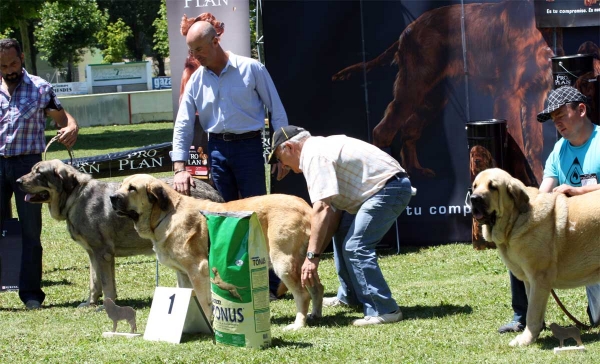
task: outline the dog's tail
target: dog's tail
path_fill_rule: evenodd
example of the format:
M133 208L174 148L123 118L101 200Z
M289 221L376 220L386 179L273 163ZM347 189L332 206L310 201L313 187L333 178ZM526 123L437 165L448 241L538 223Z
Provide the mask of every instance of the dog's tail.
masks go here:
M349 66L338 72L332 76L332 81L343 81L351 78L353 74L364 70L367 72L376 67L389 66L393 64L395 60L395 55L398 50L399 44L399 40L398 40L393 44L381 54L375 58L367 62L362 62Z

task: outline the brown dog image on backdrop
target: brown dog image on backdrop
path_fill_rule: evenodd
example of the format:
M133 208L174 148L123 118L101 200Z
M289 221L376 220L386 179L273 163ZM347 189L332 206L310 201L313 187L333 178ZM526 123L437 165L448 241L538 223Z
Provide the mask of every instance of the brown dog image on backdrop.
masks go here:
M588 72L578 77L578 78L573 86L588 98L589 102L590 110L587 114L591 121L596 124L600 124L600 94L600 48L593 42L587 41L581 44L577 52L579 54L589 54L593 55L593 71Z
M111 298L106 298L104 301L104 307L106 312L108 316L113 322L113 327L112 332L116 332L118 321L124 320L129 324L131 329L130 333L136 333L137 329L136 322L136 311L131 307L127 306L121 307L115 304Z
M469 159L471 183L480 172L486 169L496 167L496 163L488 149L481 145L476 145L471 148L469 153L470 159ZM488 248L494 248L496 247L494 243L485 241L482 232L482 227L477 220L473 218L472 229L472 241L473 247L477 250L482 250Z
M373 131L373 143L380 147L390 147L396 135L400 133L401 147L400 156L402 165L412 176L434 177L436 172L421 165L416 147L425 127L434 121L443 119L436 117L448 102L445 80L457 80L464 78L466 66L470 81L474 83L479 91L490 94L494 101L493 118L507 119L508 131L526 159L537 180L541 180L543 170L542 161L543 137L541 124L536 121L536 113L544 107L544 99L552 84L551 58L553 54L535 24L533 1L505 1L496 3L453 5L430 10L408 25L395 43L375 59L348 67L333 76L334 81L345 80L355 73L394 63L399 68L393 90L393 100L389 103L382 119ZM463 8L465 23L465 40L468 47L465 66L463 60L463 39L461 31L461 21ZM516 176L523 179L530 180L530 176ZM524 172L526 168L519 168L519 173ZM509 160L516 159L509 154Z
M485 239L495 243L500 257L511 272L520 280L524 282L528 301L526 317L526 326L523 332L510 342L511 346L529 345L537 339L544 323L544 317L551 289L567 289L590 285L600 281L600 224L598 224L598 211L600 211L600 190L583 195L570 197L560 193L540 193L537 188L528 187L505 171L497 168L491 168L480 173L473 182L471 200L473 216L483 225L483 234Z
M291 291L296 304L296 317L294 323L285 328L294 330L305 326L311 298L312 298L312 317L321 318L323 293L323 285L303 289L301 282L301 268L305 258L310 232L310 222L312 215L312 208L302 199L292 195L274 194L254 197L223 203L217 203L199 200L181 195L167 184L149 175L140 174L126 178L119 189L110 197L113 208L119 215L127 216L133 220L136 230L142 237L152 240L159 261L186 276L191 283L202 308L208 317L212 317L210 306L211 299L208 260L208 230L206 219L199 211L225 212L238 211L252 211L256 213L261 225L269 250L270 262L274 271Z
M131 220L117 215L111 207L109 196L121 185L117 182L105 182L97 180L58 160L38 162L29 173L16 180L20 188L27 193L26 197L30 203L47 203L51 217L58 221L66 221L68 231L72 239L86 250L90 260L90 289L88 299L78 306L96 305L101 296L115 300L117 296L115 274L115 257L121 257L137 255L153 255L152 242L138 235ZM192 197L222 202L222 198L215 189L203 182L197 180L196 187L191 190ZM172 184L172 178L166 178L165 181Z
M473 181L476 175L482 171L486 169L496 167L496 163L491 154L489 150L483 146L479 145L474 145L470 150L470 169L471 181Z

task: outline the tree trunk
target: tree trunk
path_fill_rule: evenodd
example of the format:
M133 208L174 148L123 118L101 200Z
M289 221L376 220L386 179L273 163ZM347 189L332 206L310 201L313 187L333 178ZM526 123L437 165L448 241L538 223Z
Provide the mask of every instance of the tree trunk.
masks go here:
M32 58L35 55L32 55L31 46L28 29L28 22L24 19L20 19L18 23L19 23L19 29L21 37L21 45L23 53L25 53L25 68L29 74L37 74L36 70L34 70Z
M71 60L70 59L67 63L66 82L73 82L73 64Z
M158 76L165 76L165 65L164 60L162 56L158 54L154 54L156 55L154 56L157 63L158 71Z

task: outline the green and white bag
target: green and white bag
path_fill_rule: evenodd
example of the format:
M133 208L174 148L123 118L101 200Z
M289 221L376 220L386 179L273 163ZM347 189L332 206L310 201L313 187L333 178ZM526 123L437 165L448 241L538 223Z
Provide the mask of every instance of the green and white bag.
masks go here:
M268 268L268 250L258 217L252 212L231 212L221 213L202 211L207 219L210 240L209 269L212 296L213 326L217 343L235 346L258 348L267 347L271 345Z

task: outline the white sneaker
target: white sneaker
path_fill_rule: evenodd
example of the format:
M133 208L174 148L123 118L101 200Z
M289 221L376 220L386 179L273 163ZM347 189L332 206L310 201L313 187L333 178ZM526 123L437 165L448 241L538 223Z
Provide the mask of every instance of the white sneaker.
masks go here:
M323 298L323 307L335 307L345 305L342 301L341 301L335 296L333 297L327 297Z
M357 326L378 325L379 324L393 323L402 320L403 316L401 311L399 308L397 311L379 316L366 316L362 319L358 319L353 321L353 326Z

